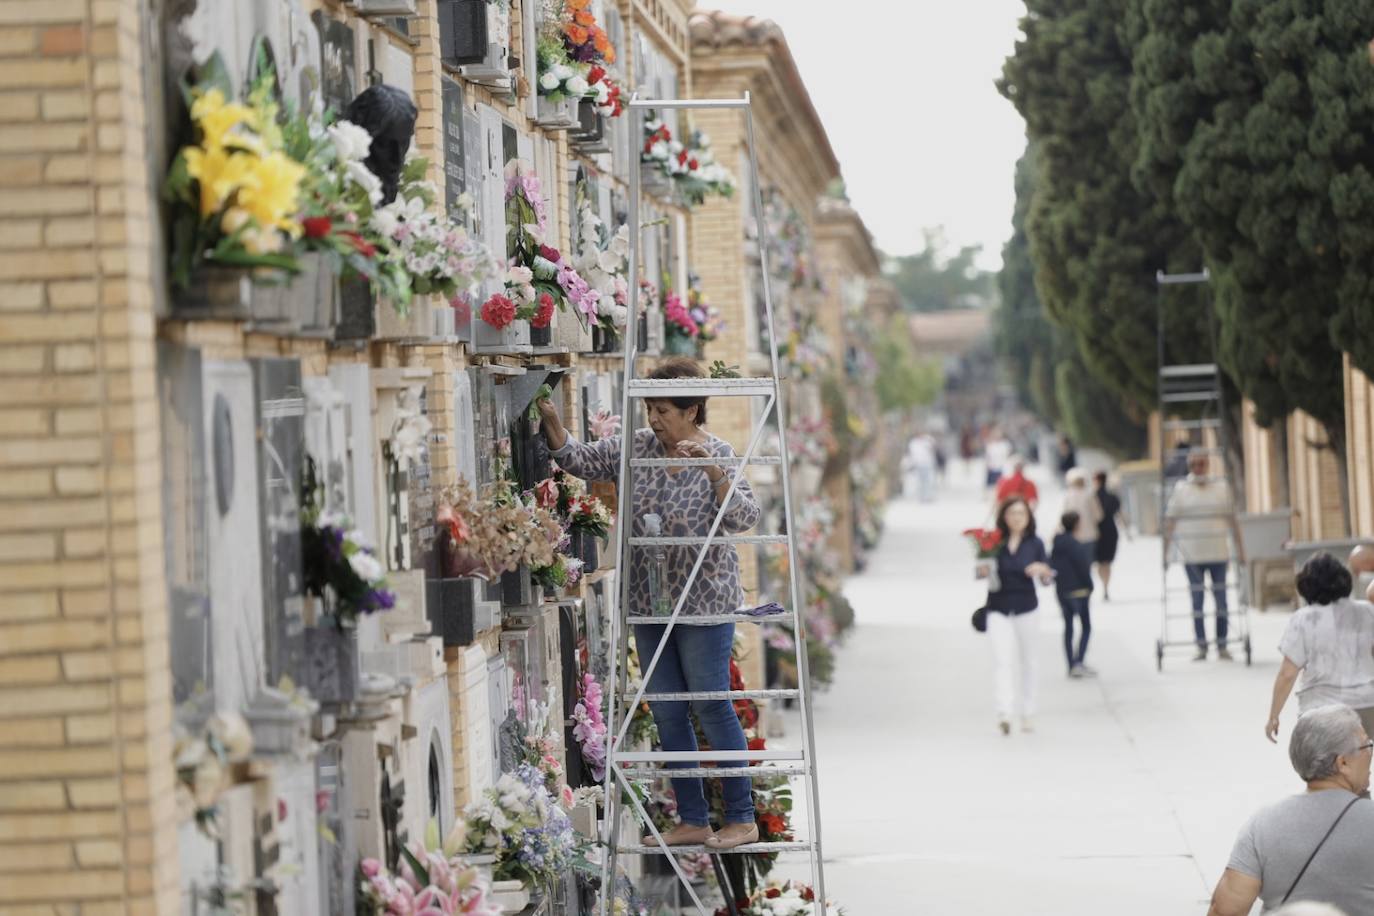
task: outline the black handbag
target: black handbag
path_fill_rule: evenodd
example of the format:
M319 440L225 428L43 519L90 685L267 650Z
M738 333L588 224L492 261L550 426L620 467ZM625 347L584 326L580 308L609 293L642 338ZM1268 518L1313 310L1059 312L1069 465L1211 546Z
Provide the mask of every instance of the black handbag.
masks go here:
M982 633L986 632L987 626L987 615L988 611L987 607L981 607L973 612L971 619L971 625L977 632Z

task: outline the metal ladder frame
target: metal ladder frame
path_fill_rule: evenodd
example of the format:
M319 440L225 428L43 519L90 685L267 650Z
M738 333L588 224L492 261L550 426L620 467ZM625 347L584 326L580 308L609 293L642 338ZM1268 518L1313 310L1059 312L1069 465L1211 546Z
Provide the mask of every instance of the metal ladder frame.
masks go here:
M633 167L630 183L629 307L624 345L623 427L618 499L617 552L622 600L611 622L610 642L616 647L610 664L601 887L599 913L609 916L619 854L663 853L702 916L710 916L674 854L700 852L699 846L668 847L632 789L631 774L644 771L621 764L685 762L741 763L745 766L709 769L715 776L802 775L807 781L809 840L805 842L748 844L722 853L809 851L816 916L825 916L825 893L821 851L821 826L804 618L800 606L804 596L799 587L783 391L770 283L765 219L750 94L740 99L700 100L644 100L635 95L628 104L632 137L642 138L645 110L742 109L746 120L752 200L756 217L765 309L769 333L770 379L714 379L636 380L637 336L632 332L639 316L641 166ZM801 711L803 750L796 751L629 752L622 750L636 706L645 699L650 677L679 618L710 546L722 543L787 543L791 613L799 687L794 691L709 691L710 698L731 699L778 696L795 697ZM706 459L635 459L633 401L656 397L713 395L768 396L764 410L758 416L747 449L737 461ZM634 468L667 465L682 466L713 464L735 467L729 489L705 538L643 538L630 535ZM630 556L633 546L701 544L698 555L670 617L651 620L667 626L652 659L642 668L640 686L626 703L629 626L644 616L630 614ZM716 535L727 510L750 463L780 465L787 535ZM658 847L620 848L621 788ZM754 455L772 416L778 430L780 454L776 459ZM727 618L740 623L784 619L784 614L758 620L743 614ZM751 767L746 764L764 761L792 762L784 767ZM700 775L702 768L674 771L680 775Z
M1221 479L1230 496L1231 516L1240 504L1230 469L1229 441L1225 414L1227 409L1218 355L1215 311L1208 311L1208 332L1212 363L1167 365L1166 327L1164 294L1168 286L1210 284L1211 273L1205 268L1197 273L1169 274L1162 270L1157 271L1157 393L1160 416L1160 474L1159 531L1162 539L1167 521L1169 495L1165 433L1169 430L1195 430L1216 429L1218 454L1221 460ZM1236 602L1228 602L1228 622L1234 624L1236 632L1234 640L1228 633L1228 642L1241 641L1247 666L1251 664L1252 652L1245 584L1245 568L1234 562L1234 553L1228 561L1227 584L1228 598L1232 583L1231 570L1235 570ZM1191 606L1186 613L1171 614L1169 608L1168 564L1161 562L1161 632L1156 644L1157 669L1161 671L1166 649L1195 645L1195 641L1181 642L1169 640L1169 621L1174 620L1194 620ZM1170 421L1167 417L1170 404L1193 403L1203 405L1210 403L1215 406L1216 418ZM1211 588L1209 583L1199 586L1205 599ZM1202 383L1210 375L1212 382L1210 390L1204 390ZM1196 387L1188 387L1188 379L1198 380ZM1174 384L1171 390L1171 380L1182 380L1181 384ZM1192 519L1209 516L1189 515ZM1193 587L1187 588L1191 599Z

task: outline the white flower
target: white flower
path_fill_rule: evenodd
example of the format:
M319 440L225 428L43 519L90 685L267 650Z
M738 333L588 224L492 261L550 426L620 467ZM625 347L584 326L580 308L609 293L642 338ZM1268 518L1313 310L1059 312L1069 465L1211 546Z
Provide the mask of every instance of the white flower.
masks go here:
M584 77L580 76L575 76L567 81L567 92L573 96L582 96L586 95L590 87Z
M540 87L547 91L551 92L557 89L560 85L560 81L556 75L551 71L547 71L541 76L539 81Z
M245 760L252 754L253 746L252 732L248 724L239 713L230 711L218 711L208 720L206 728L209 734L215 738L225 750L226 755L231 762Z
M372 141L371 135L363 128L349 121L340 121L329 127L327 131L340 158L346 162L360 162L368 157Z
M379 178L360 162L351 161L346 164L346 172L349 178L365 192L371 202L375 205L381 201L382 195L382 185Z
M506 282L515 285L522 285L531 283L533 278L533 273L529 268L521 266L512 266L508 271L506 277Z
M557 64L550 70L560 82L568 80L574 76L575 72L569 65L563 64Z
M652 159L659 160L666 160L669 155L668 146L662 141L657 141L649 148L649 155Z
M214 807L219 795L224 779L224 769L218 757L214 754L207 754L200 761L194 770L192 791L197 808L204 809Z
M456 198L455 203L458 207L465 211L470 210L473 204L473 199L471 195L468 191L464 191Z
M606 250L599 253L597 257L597 267L601 270L609 274L617 273L623 261L622 257L612 250Z
M362 550L357 550L348 557L349 563L354 572L365 582L370 583L375 582L383 576L383 567L373 554Z
M393 202L391 205L375 210L369 222L370 227L381 236L387 239L393 238L400 225L398 214L397 202Z
M605 104L608 100L610 96L611 90L604 81L600 81L593 87L595 100L599 104Z

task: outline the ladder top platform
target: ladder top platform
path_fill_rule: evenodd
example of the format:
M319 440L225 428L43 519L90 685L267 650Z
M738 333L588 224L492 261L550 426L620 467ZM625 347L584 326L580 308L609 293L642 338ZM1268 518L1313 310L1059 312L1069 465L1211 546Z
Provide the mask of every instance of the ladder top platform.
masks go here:
M627 393L632 397L649 398L732 396L767 396L776 393L776 382L771 378L678 379L635 379L627 384Z

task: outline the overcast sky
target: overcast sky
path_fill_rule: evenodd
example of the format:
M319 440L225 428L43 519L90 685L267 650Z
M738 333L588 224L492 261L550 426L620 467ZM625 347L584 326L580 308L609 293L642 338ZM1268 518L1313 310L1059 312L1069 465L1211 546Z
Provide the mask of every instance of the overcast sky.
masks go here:
M1000 266L1000 247L1010 233L1014 165L1024 146L1024 124L1011 105L998 94L993 84L1016 40L1023 0L742 0L698 0L698 7L768 17L781 26L840 162L851 200L885 252L904 255L922 246L922 226L943 226L952 245L979 243L985 248L982 264Z

